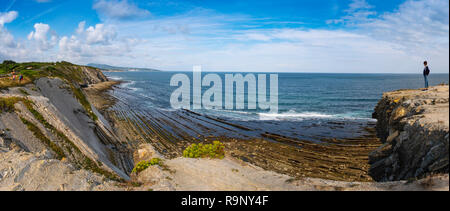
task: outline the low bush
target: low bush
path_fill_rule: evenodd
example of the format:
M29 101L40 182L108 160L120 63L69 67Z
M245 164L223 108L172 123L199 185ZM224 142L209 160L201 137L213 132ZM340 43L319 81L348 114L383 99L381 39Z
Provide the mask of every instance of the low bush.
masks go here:
M137 163L135 167L133 168L132 173L138 173L146 169L150 166L156 165L160 165L162 164L162 160L159 158L152 158L152 159L148 161L148 160L141 161Z
M224 157L224 148L225 148L224 144L218 141L213 141L213 143L211 144L201 144L203 143L197 144L193 144L186 148L183 152L183 157L192 158L214 158L223 159Z
M17 97L1 97L0 100L0 113L5 112L13 112L15 110L14 105L16 103L21 99Z

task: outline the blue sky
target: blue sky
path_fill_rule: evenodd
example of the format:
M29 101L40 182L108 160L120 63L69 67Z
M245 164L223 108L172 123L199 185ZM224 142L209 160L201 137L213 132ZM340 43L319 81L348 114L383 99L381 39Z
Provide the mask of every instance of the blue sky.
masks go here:
M429 60L433 71L449 73L449 0L277 0L189 0L149 1L127 0L0 0L0 60L11 59L18 61L51 61L64 60L80 64L95 62L123 66L151 67L166 70L189 70L194 65L202 64L206 71L321 72L350 72L397 73L420 72L422 60Z

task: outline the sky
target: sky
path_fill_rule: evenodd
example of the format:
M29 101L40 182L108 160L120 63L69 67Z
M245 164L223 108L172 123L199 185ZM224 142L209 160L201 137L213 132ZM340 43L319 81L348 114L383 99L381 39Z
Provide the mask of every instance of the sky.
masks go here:
M317 72L340 73L421 73L423 60L427 60L433 73L449 73L449 0L257 0L152 0L148 1L128 0L0 0L0 60L29 61L67 61L78 64L99 63L118 66L153 68L172 71L182 71L191 70L193 65L202 65L204 71L269 72Z

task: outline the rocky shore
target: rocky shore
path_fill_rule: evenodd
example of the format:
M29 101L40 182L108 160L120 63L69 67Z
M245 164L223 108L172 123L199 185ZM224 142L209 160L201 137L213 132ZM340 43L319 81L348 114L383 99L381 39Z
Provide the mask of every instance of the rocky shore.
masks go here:
M376 181L388 181L403 180L415 178L421 178L436 173L449 173L449 85L433 86L426 90L401 90L385 93L374 110L373 117L377 119L376 131L383 145L369 155L369 161L371 165L369 173Z
M19 85L6 85L0 89L0 190L448 190L448 86L434 87L427 91L405 90L385 94L376 109L377 133L383 143L381 147L372 129L368 128L368 135L349 140L325 139L320 143L294 139L277 134L264 133L262 137L244 140L235 138L191 136L187 134L177 135L168 131L166 125L173 124L176 128L181 120L191 126L194 119L237 133L244 128L208 117L186 112L186 116L166 116L161 113L145 113L125 107L116 110L111 108L121 101L107 92L119 82L108 80L99 69L67 63L33 63L36 72L40 76ZM181 157L182 149L189 144L218 138L224 143L226 150L225 159L194 159ZM162 162L139 173L132 173L132 169L139 161L159 158ZM445 173L424 178L420 178L430 173ZM378 181L401 180L390 182L373 182L372 178ZM418 180L405 180L417 176ZM25 64L22 68L27 68L32 64ZM129 102L121 102L121 107Z
M109 81L99 69L65 63L33 63L20 65L16 69L32 67L36 67L34 81L14 86L3 87L0 91L0 189L49 190L60 189L60 185L66 184L64 189L81 190L93 189L104 182L121 181L129 180L129 173L134 165L132 161L130 149L112 132L112 128L95 107L93 107L86 97L82 88ZM79 184L83 181L89 181L90 177L98 185ZM41 184L39 177L43 182L48 180L48 184ZM4 81L11 80L8 78L0 78ZM46 174L49 178L44 178Z

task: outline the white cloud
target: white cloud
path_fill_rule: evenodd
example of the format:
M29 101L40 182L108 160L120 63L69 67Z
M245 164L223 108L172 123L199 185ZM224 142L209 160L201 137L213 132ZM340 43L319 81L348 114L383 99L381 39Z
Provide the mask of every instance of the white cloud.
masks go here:
M16 47L17 44L16 43L14 40L14 38L6 29L1 26L0 27L0 48L12 48Z
M390 13L384 13L381 17L370 22L360 24L361 28L371 33L371 35L379 39L388 39L392 42L399 43L410 48L409 50L415 49L428 48L428 47L435 48L444 45L448 48L449 28L449 2L447 1L430 0L426 1L414 1L410 0L401 5L397 11Z
M23 57L25 54L25 50L23 49L21 44L16 42L13 35L5 28L4 24L9 23L10 23L16 19L18 15L19 14L15 11L9 11L11 12L4 13L0 13L0 60L8 59L19 58Z
M154 57L135 60L127 59L128 65L150 66L172 70L189 70L191 64L201 64L210 71L254 71L287 72L299 71L308 72L384 72L394 69L404 71L404 69L399 67L397 61L406 61L411 65L411 59L403 52L396 49L394 44L375 40L369 37L342 31L315 30L287 29L285 30L264 31L260 34L279 40L249 44L245 42L239 43L231 43L218 47L213 44L196 45L195 39L179 41L171 45L174 39L160 38L152 41L155 43L148 43L139 46L134 53L142 53L146 52ZM174 46L179 47L167 50L166 46ZM137 56L142 58L145 56Z
M126 54L130 53L132 46L136 45L138 41L134 39L124 38L117 38L115 27L110 25L98 24L94 26L90 26L85 29L85 21L81 21L76 30L76 35L68 36L64 36L59 40L57 58L61 60L66 60L81 63L87 63L97 61L106 58L116 60L121 60L119 58L126 56L132 56Z
M79 34L83 33L85 26L86 22L84 21L83 21L78 24L78 28L76 29L76 33Z
M37 49L41 51L49 50L49 49L53 48L56 43L58 38L55 34L51 35L49 40L50 25L41 23L36 23L34 26L35 31L30 32L27 38L31 41L35 41L35 44L37 44Z
M87 28L85 32L86 40L88 44L109 44L111 40L112 40L116 37L116 33L114 29L111 27L107 27L106 28L104 24L96 24L95 27L91 26Z
M338 19L334 19L330 20L327 21L328 24L339 24L341 23L346 24L350 24L350 25L359 23L364 22L370 21L372 16L376 15L376 12L372 10L374 6L372 6L365 1L367 0L351 0L353 1L349 4L348 9L347 9L343 11L347 14L346 15Z
M12 11L8 12L2 13L0 11L0 27L2 27L5 23L9 23L16 19L18 15L18 12L16 11Z
M326 28L318 29L293 28L237 29L235 24L251 22L251 17L222 15L211 12L195 12L166 18L115 22L108 21L88 27L84 21L79 23L73 34L59 38L57 48L44 48L41 54L29 53L25 54L23 49L33 53L33 46L41 40L51 43L52 39L48 39L49 29L43 27L41 33L37 28L30 36L31 40L23 44L17 42L4 28L0 27L0 46L10 43L8 50L0 49L0 59L8 57L19 60L36 60L35 58L48 61L54 58L82 64L94 62L123 66L151 67L169 70L189 70L193 64L202 64L205 69L212 71L257 71L284 72L295 71L318 72L381 72L395 73L420 71L420 62L426 59L430 61L433 72L449 72L449 53L448 0L411 1L404 2L396 11L375 16L351 16L352 12L369 11L373 8L364 1L355 1L347 8L347 16L355 19L345 18L346 24L351 23L350 27L342 27L338 30Z
M98 0L94 3L93 7L99 14L102 18L111 19L116 19L123 20L136 18L140 17L144 17L150 14L149 10L142 9L131 3L130 3L126 0Z
M375 39L398 44L400 50L406 52L413 58L420 60L429 60L430 64L434 64L434 68L444 72L449 72L449 2L445 0L414 1L410 0L400 6L398 10L390 13L385 13L375 20L358 25L362 31L369 34Z
M351 3L346 11L348 15L344 18L347 24L351 24L351 28L342 28L338 30L323 29L309 30L300 28L292 29L229 30L226 20L231 18L206 15L207 18L183 17L141 22L121 26L122 33L133 34L139 32L150 41L137 47L133 52L137 59L128 58L122 61L112 61L117 65L133 65L147 66L173 70L188 70L192 64L202 64L211 70L262 71L363 72L413 72L420 68L420 63L424 60L429 60L433 62L434 72L448 72L449 66L448 57L449 53L448 46L449 35L448 28L448 2L444 0L432 0L430 1L406 1L395 12L369 16L364 14L375 14L370 11L373 7L365 1L355 1ZM189 34L174 34L170 32L162 33L163 26L173 26L180 24L191 30ZM359 13L355 15L350 13Z

